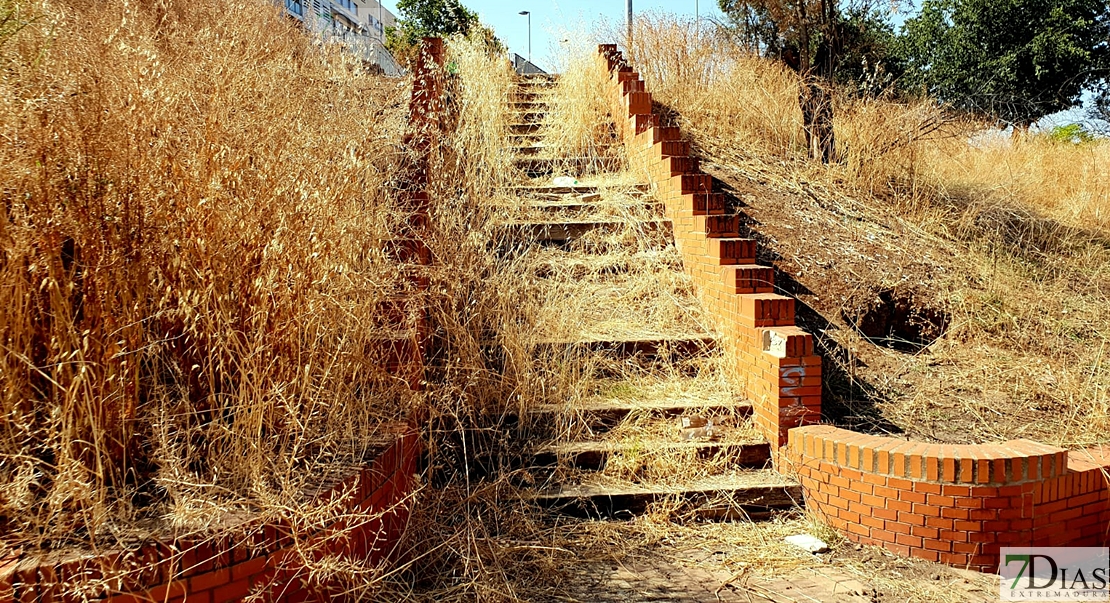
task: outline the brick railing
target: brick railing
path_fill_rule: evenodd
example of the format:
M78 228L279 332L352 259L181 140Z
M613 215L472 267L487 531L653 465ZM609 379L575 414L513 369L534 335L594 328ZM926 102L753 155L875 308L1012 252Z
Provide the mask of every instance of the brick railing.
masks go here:
M599 57L611 74L612 111L623 136L632 166L649 175L673 227L674 243L682 255L684 268L695 284L702 303L728 341L733 372L743 382L746 396L752 401L754 422L775 447L786 443L788 429L819 420L821 409L821 358L815 355L812 336L794 325L794 299L774 293L774 269L756 264L756 241L740 237L739 216L727 212L723 195L713 191L712 178L700 171L698 158L691 156L690 143L681 139L679 128L662 126L652 109L652 100L641 79L622 58L615 45L599 46Z
M739 237L738 217L727 213L723 197L713 191L713 179L702 172L679 128L662 126L643 82L612 45L600 45L598 57L611 74L611 107L633 167L649 174L674 228L675 244L706 308L728 340L733 369L752 402L754 423L779 450L775 460L782 471L798 473L808 508L851 540L878 545L899 554L984 570L996 569L1000 546L1054 546L1107 545L1110 541L1110 502L1107 489L1110 448L1069 451L1024 440L994 445L938 445L861 434L817 424L821 411L821 360L814 353L812 336L794 325L794 299L773 293L773 268L756 265L756 242Z
M265 600L297 601L324 600L342 592L332 592L332 585L308 579L311 563L328 556L374 565L391 558L407 523L413 500L415 466L421 446L417 432L406 428L369 466L355 470L316 496L317 506L331 505L330 524L316 528L279 521L247 520L215 537L173 538L132 549L41 558L16 554L0 560L0 601L55 601L100 600L124 602L149 601L163 603L219 603L238 601L253 593Z

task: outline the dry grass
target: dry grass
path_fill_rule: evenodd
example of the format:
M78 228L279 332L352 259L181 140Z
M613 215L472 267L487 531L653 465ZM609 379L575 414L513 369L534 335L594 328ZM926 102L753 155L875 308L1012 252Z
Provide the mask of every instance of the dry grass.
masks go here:
M990 135L984 123L954 118L927 101L908 104L879 99L844 96L837 100L835 127L841 161L833 166L801 165L805 152L796 75L778 63L754 57L719 28L701 27L701 43L694 44L694 24L671 17L650 14L638 20L631 58L657 100L676 112L675 117L711 155L730 151L748 159L784 164L789 169L863 196L873 195L911 209L956 197L973 196L978 203L1024 207L1075 228L1091 229L1105 233L1110 225L1110 174L1104 168L1110 147L1106 142L1079 145L1055 143L1039 135L1016 136Z
M1110 291L1110 253L1107 248L1110 177L1106 142L1078 145L1054 143L1039 135L989 135L983 124L949 116L928 103L904 104L884 99L838 98L835 126L842 161L824 167L804 159L796 76L775 63L753 58L720 31L701 30L702 44L694 46L692 23L650 15L639 20L632 55L651 92L694 141L716 175L723 178L777 266L799 281L782 288L817 312L801 315L818 334L833 366L826 405L836 418L866 429L904 429L914 436L943 441L988 441L1024 436L1072 447L1110 439L1105 418L1110 372L1104 358L1110 323L1104 310ZM843 318L883 289L918 290L922 302L946 311L952 318L948 335L921 354L910 355L876 346L853 330Z
M633 187L639 180L632 173L601 174L580 180L601 186L601 195L573 208L553 208L551 196L520 197L503 188L506 184L549 185L552 177L507 181L501 173L469 169L466 154L481 157L503 152L504 125L514 119L505 100L501 61L477 54L451 85L491 104L456 102L452 113L458 124L436 177L438 206L430 245L437 260L432 288L436 293L437 356L431 375L429 437L432 486L415 516L409 542L416 561L396 580L397 598L506 601L527 600L560 592L562 546L580 546L565 529L553 527L526 499L528 490L547 481L530 469L530 454L539 443L572 441L584 434L564 416L551 425L535 419L527 410L545 403L573 408L594 400L668 396L709 401L731 399L733 390L720 368L719 351L696 359L640 361L578 343L618 338L703 335L708 331L675 251L661 231L648 225L658 214ZM578 72L569 69L549 95L553 126L546 131L549 156L598 155L609 152L597 143L612 135L603 77L586 54ZM674 422L632 415L609 434L616 444L632 444L598 480L673 481L676 476L696 477L725 470L729 458L699 459L687 451L638 455L635 444L672 441L680 435ZM613 222L615 227L581 236L565 249L537 245L536 234L521 226L533 222L581 222L594 220ZM744 419L730 417L736 425L729 441L749 438ZM457 39L449 44L449 55L472 52L471 42ZM557 476L571 478L565 466Z
M545 97L550 107L543 131L542 145L551 157L620 157L623 153L614 136L612 122L609 111L608 79L603 67L588 52L575 53L562 72L554 89Z
M972 144L964 144L963 137L928 146L922 150L923 177L934 182L935 187L953 196L975 196L979 202L1004 207L1015 206L1028 209L1037 215L1055 220L1067 227L1082 230L1105 238L1110 232L1110 170L1105 169L1110 162L1110 140L1081 144L1060 143L1036 134L1011 137L964 132L971 136ZM1058 235L1067 237L1066 229L1060 229Z
M214 1L173 0L151 3L3 1L0 12L12 10L26 27L0 34L0 199L0 391L0 523L9 543L61 547L74 543L98 546L129 539L137 522L157 519L181 533L218 526L229 512L297 513L311 479L328 479L331 468L358 461L374 443L378 422L398 417L413 403L412 395L379 367L380 342L405 326L383 322L380 303L406 291L405 279L381 249L406 216L395 209L390 177L396 171L407 90L402 82L373 77L345 54L315 46L269 3L260 0L229 7Z
M436 307L437 356L432 372L429 488L416 512L407 542L413 564L392 578L390 596L396 600L499 601L596 599L607 586L592 581L613 567L645 557L661 557L677 565L691 564L698 554L722 553L719 564L754 589L767 577L834 565L867 582L888 569L892 578L880 580L883 594L907 601L957 601L965 594L945 581L921 585L923 572L946 572L942 568L889 558L874 550L857 551L808 518L777 518L769 523L702 524L676 522L681 516L674 504L657 504L647 516L626 523L555 519L541 514L525 500L528 489L545 484L546 477L528 468L528 453L538 442L603 438L630 450L613 458L602 475L577 475L564 465L553 474L557 480L584 478L620 483L698 477L729 470L729 459L693 459L687 454L645 454L645 445L675 439L675 424L634 414L602 435L581 421L579 409L601 402L678 399L710 405L734 398L736 389L727 376L720 353L678 361L632 362L617 355L574 346L546 349L535 342L579 338L600 330L646 333L662 327L706 330L674 254L657 236L633 226L654 216L629 188L639 177L627 171L590 179L608 188L593 205L577 209L541 207L555 199L538 197L521 199L497 188L508 182L493 172L466 171L464 156L449 152L435 172L443 206L436 212L431 246L438 261L432 288L439 297ZM603 235L592 235L566 249L534 248L534 241L504 225L552 220L567 222L586 219L621 220L634 224ZM497 134L512 118L475 103L456 109L460 134L450 146L479 156L496 153ZM474 86L473 95L496 100L506 94L498 60L477 55L474 64L461 71L455 86ZM822 560L784 544L783 537L801 532L816 533L833 543L835 552ZM568 411L548 424L528 420L527 409L551 403ZM747 423L732 416L738 428L725 436L729 441L747 439ZM841 194L838 202L857 211L861 204ZM466 42L456 41L451 52L466 52ZM520 184L548 184L551 178L542 178ZM883 557L878 566L867 555Z
M0 31L0 103L1 177L0 254L5 429L0 450L0 515L9 534L40 544L120 538L140 519L153 517L187 532L238 512L281 514L308 531L343 512L304 506L305 475L322 482L373 444L377 423L422 402L428 409L429 485L413 516L407 566L384 578L378 569L327 558L308 564L316 579L349 585L351 598L380 598L383 577L394 600L536 600L565 593L577 567L684 542L734 547L739 571L774 572L813 565L813 558L782 546L782 535L818 529L806 519L700 528L673 523L675 508L661 503L647 518L630 523L549 523L521 497L532 476L520 470L537 433L563 441L583 435L572 422L536 426L526 412L537 405L670 397L717 402L735 395L719 350L693 360L640 362L585 347L537 345L545 340L707 332L690 287L661 235L641 227L653 210L637 205L630 171L581 179L606 186L603 203L557 215L566 221L602 218L626 222L623 228L585 238L567 250L536 249L506 228L550 212L500 193L514 176L505 142L514 84L504 62L477 42L453 38L447 50L460 75L450 78L449 135L433 150L429 246L436 265L429 270L433 353L423 400L376 368L381 338L411 336L408 319L385 325L380 304L406 292L401 270L379 249L408 217L394 206L392 174L406 159L399 150L406 89L364 74L348 58L311 45L264 2L248 5L248 16L208 1L114 6L1 0L38 20L17 34ZM711 66L692 55L635 50L651 87L714 158L733 158L739 170L835 207L841 216L867 216L860 190L882 196L940 190L888 158L920 158L931 113L881 104L858 108L860 125L885 118L900 135L840 132L849 152L846 164L825 169L801 162L795 86L789 74L720 43ZM604 77L585 53L551 93L555 114L544 139L551 157L610 154ZM685 453L646 456L633 446L600 477L612 480L662 480L727 470L728 459L698 460ZM1094 389L1076 400L1081 416L1106 428L1107 381L1101 358L1076 350L1066 387ZM993 264L992 288L967 289L963 308L983 307L1029 283L1018 260ZM674 439L673 426L633 415L610 433L624 444ZM953 211L954 203L925 204L918 195L897 205L914 209L915 227ZM993 329L1003 332L1034 309L1023 302L995 316ZM949 593L891 585L908 600L945 601ZM971 310L955 331L965 342L986 331ZM1005 372L1011 368L966 361L962 369ZM1011 331L1010 350L1030 340L1025 327ZM659 21L654 35L690 35ZM1102 256L1094 252L1083 265L1097 275ZM746 422L726 437L747 440ZM655 50L698 47L660 42ZM1090 429L1068 438L1099 439ZM964 242L979 221L958 232ZM1055 340L1038 357L1060 349Z

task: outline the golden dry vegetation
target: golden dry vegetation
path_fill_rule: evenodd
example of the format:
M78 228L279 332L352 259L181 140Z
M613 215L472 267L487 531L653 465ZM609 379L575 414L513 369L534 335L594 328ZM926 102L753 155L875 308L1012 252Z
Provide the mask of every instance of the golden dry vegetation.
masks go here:
M381 317L381 304L407 287L397 267L381 250L407 216L396 208L391 180L404 157L400 144L408 95L406 82L372 76L344 52L315 45L270 3L180 0L125 2L3 0L0 52L0 438L0 526L8 546L110 545L161 524L182 534L219 525L235 511L295 516L304 505L304 491L377 446L377 425L404 414L413 397L379 367L378 341L396 335Z
M449 133L432 152L429 307L433 327L428 390L418 397L379 369L376 342L396 334L382 320L382 303L408 292L400 269L380 250L409 217L397 206L395 172L408 160L401 144L407 83L373 77L343 53L314 45L263 1L228 7L210 0L115 3L0 0L24 27L0 32L0 197L0 354L4 420L0 437L0 520L22 542L43 545L122 539L144 518L189 531L238 510L321 518L302 506L306 482L355 460L375 443L376 425L419 405L426 411L427 482L406 538L408 563L382 582L381 573L352 566L317 567L322 577L346 574L356 596L412 600L537 600L565 594L577 568L655 551L682 556L685 546L726 550L736 575L783 572L823 563L782 543L783 535L815 530L843 553L849 549L805 518L709 527L679 523L666 503L634 522L549 523L520 497L534 476L520 467L529 447L527 407L603 398L732 396L735 389L714 355L689 364L637 366L601 353L542 347L542 342L630 333L710 331L665 240L635 225L651 215L631 200L636 173L595 179L604 194L590 216L625 221L628 227L563 250L535 249L505 228L536 216L501 190L519 180L506 144L513 73L479 41L450 39ZM836 124L844 161L825 167L804 160L796 83L790 73L718 39L695 46L689 24L654 17L640 22L632 58L665 111L694 139L786 279L782 291L799 296L803 324L819 334L831 363L827 405L836 421L951 441L1027 436L1069 444L1106 440L1109 375L1102 358L1107 333L1107 185L1105 144L1069 147L1030 137L995 145L968 145L981 125L953 118L928 104L842 100ZM543 140L551 156L623 157L613 140L603 75L588 55L568 60ZM907 288L951 317L946 337L914 355L872 344L847 325L849 316L879 290ZM948 601L961 595L944 584L916 584L912 561L859 559L849 552L833 561L864 579L892 567L912 578L882 580L883 593L904 600ZM616 458L606 477L670 476L699 467L691 458L633 453ZM666 437L633 419L614 430L624 442Z
M795 76L779 64L754 57L719 30L659 15L639 19L631 59L663 111L692 139L765 250L763 259L778 266L781 292L798 297L802 324L817 334L826 357L826 413L832 420L864 429L900 432L933 440L957 442L988 441L1025 437L1072 447L1109 439L1110 373L1105 357L1110 331L1110 315L1105 310L1110 291L1110 142L1062 144L1040 134L992 134L989 125L948 113L927 99L913 102L839 95L834 123L841 160L826 166L806 160ZM907 300L928 316L945 316L946 335L925 349L899 350L890 342L867 339L853 327L860 316L884 303L883 296Z

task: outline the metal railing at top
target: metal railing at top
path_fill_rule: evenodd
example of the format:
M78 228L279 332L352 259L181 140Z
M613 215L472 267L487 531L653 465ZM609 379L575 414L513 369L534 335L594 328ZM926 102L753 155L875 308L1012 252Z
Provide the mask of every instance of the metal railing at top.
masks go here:
M392 77L398 77L404 74L404 70L397 62L376 36L339 29L318 33L323 42L341 44L365 62L377 66L383 74Z

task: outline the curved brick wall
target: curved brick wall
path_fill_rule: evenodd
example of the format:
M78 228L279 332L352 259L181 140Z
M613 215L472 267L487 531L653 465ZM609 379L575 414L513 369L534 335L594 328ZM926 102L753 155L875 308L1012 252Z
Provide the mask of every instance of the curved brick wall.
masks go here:
M1021 439L994 445L952 445L928 444L856 433L828 426L809 426L792 430L784 455L802 482L808 508L854 541L881 546L898 554L990 571L996 570L1000 546L1107 546L1110 515L1106 470L1110 469L1110 448L1070 451Z
M855 541L878 545L898 554L984 570L996 570L999 547L1010 545L1057 546L1108 545L1110 528L1107 476L1110 469L1110 448L1071 451L1023 440L994 445L937 445L861 434L818 424L821 408L821 361L814 353L812 336L794 326L794 299L773 294L773 268L756 265L756 242L740 237L737 217L726 214L723 196L713 192L712 177L703 174L678 128L660 126L644 83L612 45L600 45L598 57L611 74L612 109L633 166L648 173L673 225L675 242L704 305L735 348L734 371L745 381L745 393L753 402L754 421L772 444L783 447L776 458L781 469L797 472L808 505L821 519Z

